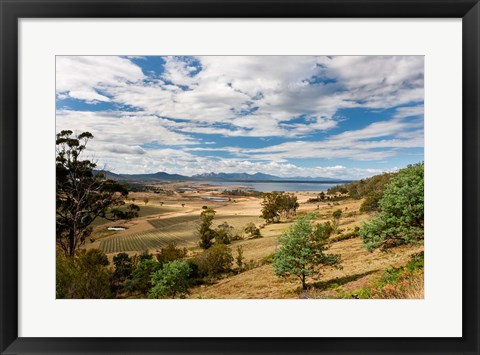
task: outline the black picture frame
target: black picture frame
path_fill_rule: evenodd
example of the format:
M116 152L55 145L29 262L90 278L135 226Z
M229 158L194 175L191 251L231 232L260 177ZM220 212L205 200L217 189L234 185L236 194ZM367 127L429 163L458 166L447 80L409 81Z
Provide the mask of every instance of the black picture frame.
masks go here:
M477 0L219 0L119 0L115 1L73 0L0 0L1 22L1 55L0 186L0 354L226 354L466 354L479 354L480 319L479 314L479 256L479 164L480 140L479 129L480 107L480 6ZM356 18L462 18L463 74L463 178L463 261L463 336L459 338L22 338L18 337L18 177L18 23L19 18L169 18L173 17L246 18L275 17L292 18L333 17Z

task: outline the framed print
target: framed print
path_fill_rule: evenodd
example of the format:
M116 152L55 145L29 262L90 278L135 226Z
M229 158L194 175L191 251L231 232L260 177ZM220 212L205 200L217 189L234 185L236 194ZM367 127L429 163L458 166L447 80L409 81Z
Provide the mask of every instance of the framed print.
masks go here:
M2 1L1 192L1 313L0 352L7 354L42 353L312 353L479 354L478 234L479 4L475 1L303 1L299 2L160 1L40 1Z

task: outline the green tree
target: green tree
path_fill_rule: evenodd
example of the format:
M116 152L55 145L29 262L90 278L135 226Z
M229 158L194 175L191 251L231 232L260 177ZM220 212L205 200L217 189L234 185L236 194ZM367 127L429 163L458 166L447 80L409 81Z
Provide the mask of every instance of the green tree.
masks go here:
M198 230L200 238L199 246L204 249L210 248L213 244L213 240L216 236L216 232L211 228L216 211L210 208L207 208L201 212L200 218L201 218L200 224Z
M148 197L144 197L143 200L144 204L147 205L149 201L149 198Z
M226 222L224 222L218 226L215 230L216 235L215 236L215 242L226 244L230 244L233 236L233 229L235 229Z
M236 251L237 249L237 254L235 258L236 263L239 270L243 270L244 264L245 259L243 253L243 246L237 246Z
M56 262L56 298L83 299L95 299L108 298L111 296L110 289L110 271L108 268L109 263L105 254L101 251L97 249L88 249L90 250L80 252L74 257L67 257L61 254L57 255Z
M128 254L124 253L119 253L113 257L114 271L112 276L112 280L114 285L118 286L130 278L133 270L133 264L131 259Z
M297 197L293 194L287 194L283 192L272 192L263 194L262 209L262 216L266 221L267 223L271 223L278 222L282 216L286 218L296 214L296 210L298 209L299 205L297 201Z
M155 272L161 268L161 264L156 261L152 259L144 259L138 263L136 267L132 273L132 278L130 282L126 286L127 289L131 291L138 291L145 295L147 294L152 287L151 279L151 275Z
M329 223L312 225L313 214L309 214L298 219L279 239L279 246L273 257L273 265L275 274L282 277L295 276L299 278L302 284L303 290L307 289L306 277L314 275L318 275L322 266L340 267L340 256L336 254L325 254L325 251L329 249L328 239L331 233L331 227Z
M371 194L383 195L383 191L385 187L388 183L392 177L393 177L398 173L383 173L385 174L376 175L372 177L349 183L335 186L329 189L328 190L328 194L334 195L337 193L346 194L347 192L349 196L355 199L359 199L363 197L366 197Z
M339 225L342 214L342 210L341 209L337 209L339 210L335 210L332 214L333 220L333 229L336 231Z
M278 222L280 217L280 211L278 201L278 192L271 192L269 193L265 193L263 196L261 215L266 221L267 223L271 223Z
M106 179L105 174L93 172L97 165L89 160L81 160L81 155L85 151L88 141L94 136L87 131L74 137L72 131L62 131L56 135L56 238L58 246L67 257L74 257L77 249L81 246L92 231L91 225L97 217L101 217L112 221L120 219L128 219L138 216L139 207L131 203L126 210L118 208L124 205L128 192L127 187L113 180Z
M383 196L383 190L376 190L369 193L368 194L365 199L362 203L360 207L360 212L364 212L362 213L369 212L376 212L380 210L380 206L379 202Z
M419 163L414 165L410 165L406 168L399 171L398 175L392 178L390 182L386 187L382 199L379 201L380 211L372 220L364 224L359 233L363 241L366 248L371 251L376 248L386 249L403 244L418 243L423 243L424 233L424 163Z
M297 198L294 193L282 193L280 196L280 211L282 215L286 218L288 218L291 216L295 216L296 214L296 210L298 209L299 205Z
M174 242L169 242L166 247L161 248L159 253L156 256L159 263L162 265L166 264L170 262L184 258L187 254L187 249L185 248L182 249L177 247L177 244Z
M139 260L137 261L140 262L147 260L152 260L153 258L153 254L149 253L148 250L146 250L139 255L135 255L135 258Z
M198 270L200 274L205 276L214 277L230 271L233 263L233 258L232 253L230 248L224 244L216 244L196 257L195 262L198 266Z
M176 260L166 264L159 270L152 274L151 279L151 283L153 286L149 293L149 297L157 299L169 297L174 298L178 295L183 296L187 294L190 285L189 278L191 271L189 263L185 261Z
M244 231L244 233L250 238L258 238L262 237L260 231L261 230L257 227L256 227L255 223L251 222L250 222L245 226Z

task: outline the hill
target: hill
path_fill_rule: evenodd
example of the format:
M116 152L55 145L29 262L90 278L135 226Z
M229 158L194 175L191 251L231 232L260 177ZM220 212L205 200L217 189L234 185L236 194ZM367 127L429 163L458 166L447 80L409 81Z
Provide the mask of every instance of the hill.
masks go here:
M345 180L323 177L282 177L261 173L250 174L246 173L209 173L197 174L190 177L178 174L171 174L164 172L160 172L148 174L118 174L103 170L98 170L97 173L104 173L109 179L128 181L212 181L248 181L252 182L267 181L318 182L332 182L345 183L349 181Z

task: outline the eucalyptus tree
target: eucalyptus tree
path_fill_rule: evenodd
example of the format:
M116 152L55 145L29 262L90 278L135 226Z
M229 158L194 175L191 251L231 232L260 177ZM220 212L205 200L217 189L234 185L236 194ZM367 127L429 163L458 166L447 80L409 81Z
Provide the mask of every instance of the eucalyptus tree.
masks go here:
M129 219L138 216L139 207L134 204L124 207L128 191L127 186L111 179L107 179L104 173L95 172L96 164L88 159L82 159L82 155L85 151L89 140L94 136L89 132L84 132L75 136L71 130L64 130L57 134L56 139L56 237L57 245L67 257L73 257L80 246L84 244L85 240L92 232L92 223L98 218L104 218L111 221L122 219Z

